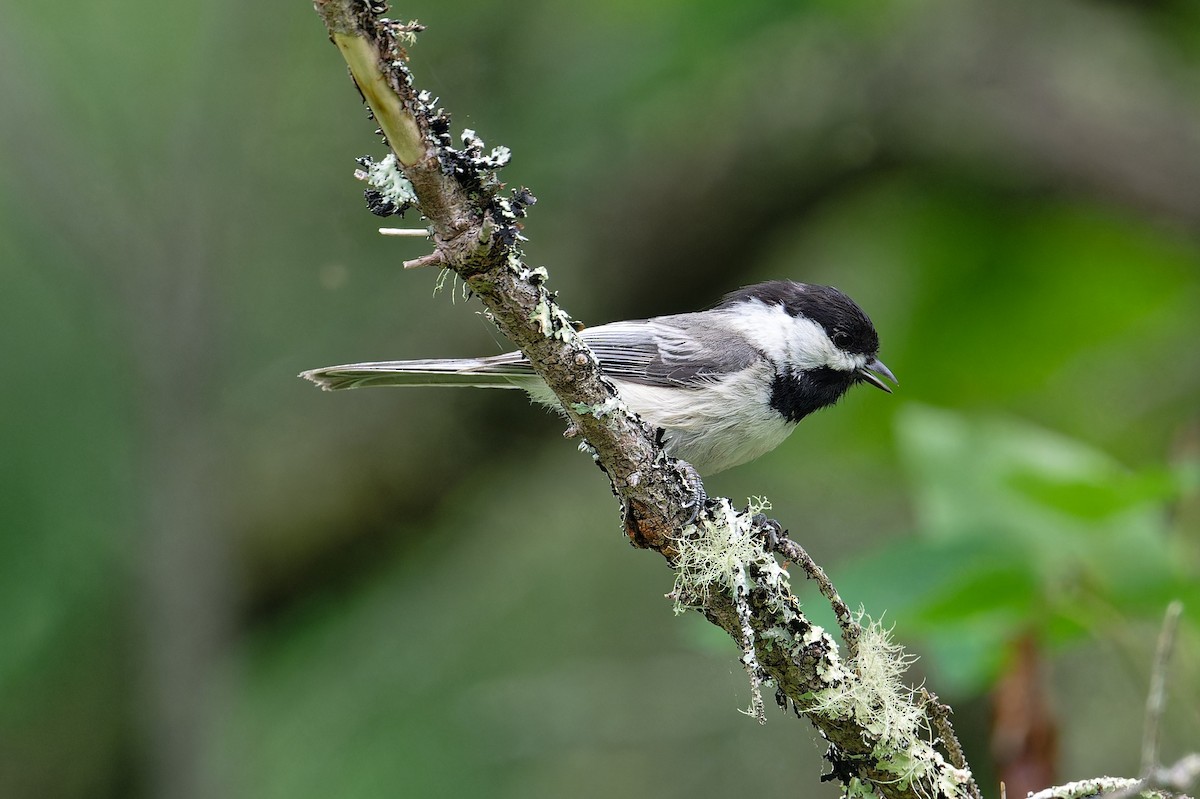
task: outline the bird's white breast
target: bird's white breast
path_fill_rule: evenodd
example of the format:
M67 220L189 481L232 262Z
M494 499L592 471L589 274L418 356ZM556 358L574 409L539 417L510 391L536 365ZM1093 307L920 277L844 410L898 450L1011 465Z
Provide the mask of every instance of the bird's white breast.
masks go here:
M614 380L626 404L652 426L665 429L664 440L668 454L689 461L702 475L713 474L755 459L780 445L795 428L795 423L789 422L770 406L770 392L773 370L769 363L760 362L744 372L722 378L704 386L695 388L669 388L644 385Z

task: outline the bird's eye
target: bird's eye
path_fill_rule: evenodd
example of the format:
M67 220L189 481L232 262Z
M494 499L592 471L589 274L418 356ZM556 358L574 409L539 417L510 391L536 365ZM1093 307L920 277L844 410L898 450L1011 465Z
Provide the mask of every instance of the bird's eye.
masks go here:
M840 348L845 348L850 342L850 335L844 331L838 330L833 333L831 338L833 343Z

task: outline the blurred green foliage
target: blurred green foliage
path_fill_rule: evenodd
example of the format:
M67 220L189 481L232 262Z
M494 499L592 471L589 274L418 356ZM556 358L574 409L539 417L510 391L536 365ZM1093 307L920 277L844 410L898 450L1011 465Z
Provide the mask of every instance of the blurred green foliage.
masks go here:
M558 437L562 423L507 392L377 392L322 396L293 377L302 369L347 360L496 353L505 345L452 290L433 296L434 274L401 273L399 261L424 254L419 243L382 240L351 176L354 156L380 148L309 4L170 4L121 0L106 4L9 4L0 17L0 337L7 383L0 415L0 797L714 796L815 790L821 750L804 726L777 716L762 730L739 715L747 690L732 647L695 619L671 616L664 565L625 547L602 475ZM1200 379L1200 173L1197 5L1069 1L612 3L436 4L395 9L430 25L412 50L414 74L468 127L516 154L502 177L540 196L527 226L531 262L546 265L567 309L587 322L696 309L738 285L778 276L839 285L871 312L902 390L893 398L862 390L806 422L783 448L709 482L711 493L769 496L776 515L831 573L848 601L893 620L937 691L952 692L970 759L987 761L983 691L1013 630L1035 630L1056 652L1048 680L1064 727L1063 776L1137 771L1137 727L1158 616L1169 597L1189 601L1163 737L1168 758L1200 737L1195 475Z
M1088 635L1100 637L1115 623L1158 616L1172 599L1181 599L1187 607L1200 608L1198 546L1175 529L1169 508L1193 495L1200 480L1200 464L1193 460L1174 468L1127 469L1099 451L1069 438L1013 420L968 417L911 405L898 418L900 449L914 486L916 535L877 548L841 574L842 589L872 609L887 610L910 633L920 636L934 660L938 689L961 696L984 691L995 677L1009 643L1030 632L1046 644L1064 644ZM896 580L896 573L920 575L920 580Z

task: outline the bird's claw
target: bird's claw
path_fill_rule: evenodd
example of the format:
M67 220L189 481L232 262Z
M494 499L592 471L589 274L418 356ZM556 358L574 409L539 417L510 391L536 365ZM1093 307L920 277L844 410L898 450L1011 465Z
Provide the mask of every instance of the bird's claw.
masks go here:
M692 496L686 501L682 503L682 508L688 511L689 515L684 524L688 525L694 523L708 504L709 499L700 476L696 469L688 462L676 459L674 466L683 478L685 485L692 491Z
M753 525L762 532L767 550L772 551L776 550L781 542L788 537L788 531L783 528L779 522L766 516L762 513L756 513L752 518Z

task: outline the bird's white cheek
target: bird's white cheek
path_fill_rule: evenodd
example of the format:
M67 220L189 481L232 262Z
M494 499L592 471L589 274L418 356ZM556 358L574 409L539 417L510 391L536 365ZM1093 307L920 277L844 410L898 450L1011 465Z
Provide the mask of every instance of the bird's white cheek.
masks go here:
M805 318L793 318L779 305L766 305L757 301L752 301L726 314L727 324L745 337L777 363L787 361L802 366L818 366L823 359L823 351L829 343L824 331L814 322Z
M839 350L832 342L822 327L812 320L805 318L789 319L788 332L783 360L800 369L833 368L839 370L846 370L856 368L849 362L853 357Z
M753 301L728 314L727 318L729 326L744 335L778 364L788 364L799 370L823 368L830 368L841 371L853 371L864 366L867 360L866 356L846 353L835 346L819 323L804 317L793 317L780 305L767 305Z
M859 354L850 354L835 349L828 357L827 365L832 368L840 371L853 372L863 368L867 362L867 356Z
M863 367L868 359L866 355L849 353L837 348L821 326L810 320L802 319L795 321L785 360L802 369L829 368L844 372L853 372Z

